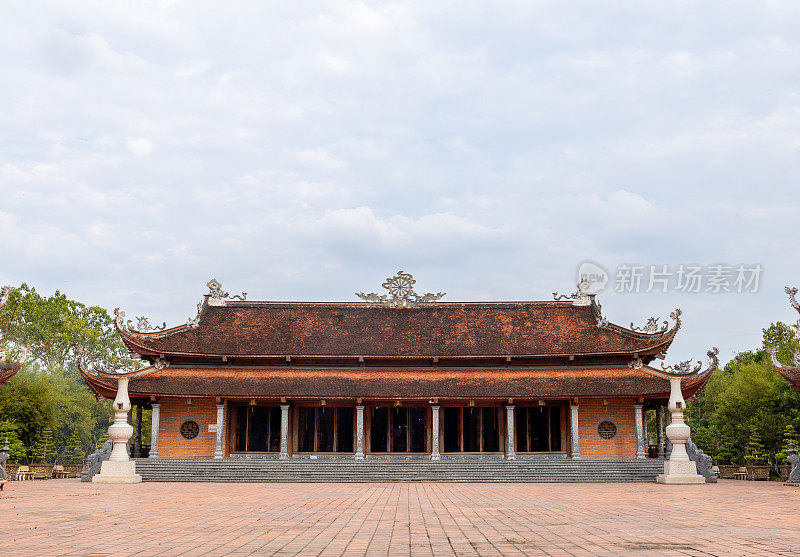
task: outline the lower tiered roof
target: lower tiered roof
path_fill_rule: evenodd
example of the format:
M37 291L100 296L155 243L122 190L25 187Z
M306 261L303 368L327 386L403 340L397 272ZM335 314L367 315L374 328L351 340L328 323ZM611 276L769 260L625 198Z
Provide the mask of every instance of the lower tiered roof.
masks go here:
M531 398L620 397L669 398L669 383L656 374L657 370L646 367L640 369L626 368L498 369L333 369L271 368L263 369L224 367L169 367L157 370L150 368L137 372L129 382L129 393L134 397L168 396L189 397L214 396L228 398L354 399L358 398L379 399L491 399L498 400ZM116 379L111 376L96 376L81 370L86 382L96 395L112 398L116 392ZM682 381L684 397L691 397L705 385L710 374Z

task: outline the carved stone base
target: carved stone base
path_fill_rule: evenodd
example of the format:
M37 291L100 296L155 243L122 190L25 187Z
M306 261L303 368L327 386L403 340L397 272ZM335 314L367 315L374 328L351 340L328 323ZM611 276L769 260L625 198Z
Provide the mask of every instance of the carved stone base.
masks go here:
M113 461L109 460L102 462L101 472L92 477L92 483L108 483L129 484L142 482L142 476L135 473L135 461Z
M657 476L657 483L664 484L705 484L705 478L698 474L695 462L690 461L668 461L664 463L664 474Z

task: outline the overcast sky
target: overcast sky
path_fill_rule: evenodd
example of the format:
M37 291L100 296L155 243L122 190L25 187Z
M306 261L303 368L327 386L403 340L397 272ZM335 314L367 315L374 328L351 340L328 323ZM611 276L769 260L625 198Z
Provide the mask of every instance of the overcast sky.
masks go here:
M227 290L263 300L355 300L354 291L378 291L384 278L401 269L416 275L418 291L447 291L446 301L552 299L552 291L574 292L578 264L587 259L601 264L612 280L598 297L609 320L626 325L682 307L684 326L667 359L704 359L707 348L718 344L723 358L760 344L762 326L797 320L782 287L800 284L800 4L795 0L755 2L430 2L76 2L6 2L0 20L0 246L0 284L30 283L46 294L58 289L82 301L178 325L192 315L209 279L216 276ZM762 265L758 293L688 293L669 288L637 293L615 293L614 277L619 264L644 266L643 291L650 265L716 266Z

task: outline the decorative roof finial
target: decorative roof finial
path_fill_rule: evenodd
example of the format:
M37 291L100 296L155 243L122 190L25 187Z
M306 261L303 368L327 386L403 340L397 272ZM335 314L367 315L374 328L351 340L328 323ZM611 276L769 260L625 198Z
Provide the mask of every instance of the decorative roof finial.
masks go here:
M587 306L591 305L592 295L590 292L591 285L592 283L583 277L577 285L577 290L575 293L567 295L559 295L557 291L553 293L554 300L569 299L573 300L573 305L578 306Z
M710 360L709 367L701 373L702 366L702 362L698 361L696 366L692 367L692 359L683 361L673 366L665 366L661 363L661 371L670 376L677 377L689 377L695 375L705 375L714 371L719 367L718 357L719 349L714 347L706 353Z
M414 291L413 286L416 282L411 274L399 271L395 276L387 278L382 287L388 291L388 294L381 295L374 293L367 294L362 292L357 292L356 296L367 302L380 304L384 306L402 308L413 307L422 304L436 302L446 294L442 292L419 295Z
M4 286L0 288L0 308L6 305L9 299L11 294L17 289L11 286Z
M161 326L155 327L151 325L147 317L142 316L136 317L136 325L133 324L132 320L125 320L126 313L115 307L114 312L116 325L118 329L128 332L139 333L160 332L166 330L166 321Z
M800 352L796 351L793 352L793 366L788 366L781 363L777 358L778 346L771 346L766 348L767 353L770 355L773 365L778 369L786 371L795 371L800 370Z
M682 311L680 308L676 308L673 312L670 313L670 318L675 321L675 329L676 331L681 328L682 323L680 317L682 313Z
M800 312L800 304L795 297L798 292L798 288L794 287L789 287L785 287L785 292L789 295L790 301L791 306Z
M654 317L650 317L647 321L645 326L641 328L637 327L631 321L630 330L650 334L663 333L667 331L669 327L669 322L665 320L659 330L658 318Z
M229 293L222 290L221 283L214 278L213 278L205 285L209 288L208 301L208 305L213 306L225 306L225 299L245 301L247 295L246 291L241 293L243 294L230 296Z

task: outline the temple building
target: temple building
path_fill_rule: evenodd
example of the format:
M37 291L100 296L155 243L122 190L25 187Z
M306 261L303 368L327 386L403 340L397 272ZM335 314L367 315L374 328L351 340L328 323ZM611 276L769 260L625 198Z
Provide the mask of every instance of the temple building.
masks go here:
M673 324L651 318L644 327L623 327L608 322L584 281L575 293L548 301L488 302L444 302L442 293L418 295L411 275L401 272L384 282L385 294L359 294L356 302L278 302L246 300L246 294L231 296L213 279L195 317L182 326L153 328L145 317L126 322L124 312L116 311L116 326L125 345L148 366L132 372L80 369L87 384L98 397L114 398L119 377L127 377L132 405L152 409L151 459L267 458L282 459L327 458L369 459L392 458L456 459L461 458L527 459L644 459L647 455L645 410L656 409L659 420L659 456L665 455L661 417L670 395L669 368L654 368L654 360L663 358L681 325L679 309L671 314ZM680 388L684 397L693 397L706 383L712 370L698 371L684 373Z
M773 364L776 369L792 386L795 390L800 391L800 352L796 352L792 355L793 365L786 365L781 363L778 359L777 355L778 351L777 347L767 348ZM785 291L789 296L791 306L800 313L800 302L797 301L796 296L799 289L795 288L786 287Z

